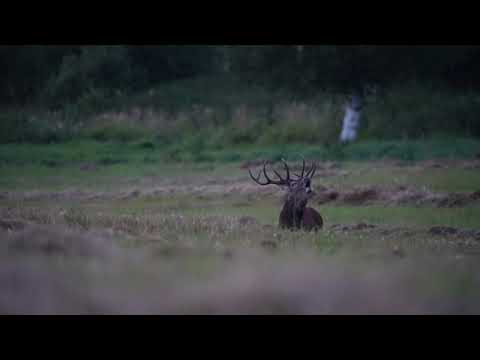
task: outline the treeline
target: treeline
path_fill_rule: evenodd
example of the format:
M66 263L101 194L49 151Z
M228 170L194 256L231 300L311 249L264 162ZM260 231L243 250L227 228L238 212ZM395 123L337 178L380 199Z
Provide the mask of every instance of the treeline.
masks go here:
M193 77L199 74L209 72L213 63L214 48L202 46L36 46L0 46L0 75L3 80L0 86L0 98L4 106L31 103L43 103L47 105L53 105L68 102L74 102L84 95L92 91L117 92L131 92L144 89L159 83L187 77Z
M362 90L371 84L385 90L394 85L416 82L439 88L467 91L480 89L480 46L373 46L369 45L343 46L217 46L195 45L155 46L126 45L110 46L35 46L0 46L0 101L3 106L33 104L56 108L74 102L93 92L101 92L103 97L120 93L130 94L176 80L220 73L232 73L240 76L247 82L277 89L287 89L303 95L320 90L346 91Z

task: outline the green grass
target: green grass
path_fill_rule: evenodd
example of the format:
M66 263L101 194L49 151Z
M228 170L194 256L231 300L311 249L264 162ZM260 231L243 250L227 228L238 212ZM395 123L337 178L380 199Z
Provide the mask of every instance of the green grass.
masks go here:
M188 216L252 216L258 219L261 223L274 225L278 224L278 215L282 205L278 199L266 198L247 201L239 196L204 196L200 197L189 195L174 195L149 198L143 198L112 203L110 210L117 214L139 215L176 213ZM480 206L471 206L455 208L437 208L425 207L368 205L370 206L322 205L310 204L320 211L328 227L335 224L358 223L362 222L380 225L401 226L416 228L425 228L431 226L450 226L464 228L480 228ZM99 209L91 204L94 208Z
M174 196L120 201L105 200L75 203L44 200L6 204L0 210L10 213L15 218L52 225L65 223L69 226L82 230L97 229L113 229L119 243L122 247L151 251L164 248L191 248L199 250L256 248L261 247L261 241L275 242L287 254L303 250L326 255L367 255L372 252L385 251L398 244L410 253L445 251L461 246L468 252L479 247L460 239L451 239L430 235L427 230L432 226L439 225L461 228L479 228L480 208L441 209L404 207L384 208L377 206L362 207L332 206L317 207L325 218L325 229L318 233L291 232L277 228L279 206L273 201L255 201L247 206L239 206L221 197L213 197L201 204L193 200ZM329 230L333 224L354 224L364 222L377 225L374 230L345 232ZM238 218L245 215L252 216L259 220L260 225L239 226ZM272 225L272 230L264 229L262 225ZM387 234L384 230L393 230Z
M478 152L480 141L468 139L459 139L452 141L443 139L409 143L361 142L342 149L345 155L340 157L332 150L321 145L286 144L274 147L247 145L211 150L207 148L196 153L194 147L189 150L153 142L153 146L140 142L101 142L90 140L79 140L57 144L42 145L38 144L0 144L0 189L60 189L72 187L107 190L112 183L127 186L144 186L149 178L151 185L170 178L177 183L184 183L200 175L203 182L214 181L220 178L245 181L248 173L239 167L243 161L266 159L277 161L284 157L289 161L299 161L301 153L308 159L337 161L345 175L323 176L316 177L315 184L345 189L363 185L395 186L402 185L424 187L437 192L456 192L479 191L480 172L474 169L466 169L459 164L445 168L428 168L416 166L416 161L403 161L403 166L393 166L376 161L397 159L381 150L393 146L413 146L414 160L437 159L441 165L443 160L471 160ZM96 166L96 171L84 171L80 168L86 164ZM172 158L175 149L177 155Z
M277 145L240 144L233 146L225 145L221 147L207 143L208 135L204 138L183 136L179 138L175 143L167 144L150 139L126 142L118 141L110 141L106 142L83 139L79 139L57 144L0 144L0 164L38 164L54 167L88 161L107 164L118 162L146 163L150 162L169 161L204 162L230 162L262 158L277 160L282 157L298 157L299 152L307 158L312 158L325 160L366 161L384 159L393 159L409 161L414 161L430 159L472 159L480 152L480 140L463 138L451 139L439 139L408 141L363 141L346 146L326 146L322 144L288 143Z
M81 200L72 204L67 195L64 199L30 201L24 202L21 206L45 209L79 207L92 217L99 212L113 217L124 216L157 216L180 214L192 219L208 216L227 217L253 216L261 223L276 226L281 205L281 199L269 195L249 195L233 191L229 192L208 193L209 186L241 186L250 182L246 169L239 168L242 160L286 155L288 160L298 160L298 153L303 152L307 158L315 157L323 151L327 154L329 150L320 146L294 144L277 147L251 147L243 146L212 152L215 162L173 162L168 157L168 147L140 145L136 142L100 142L89 140L79 140L59 144L43 145L21 144L0 145L0 191L53 190L80 189L111 194L103 200ZM453 152L458 161L447 163L447 168L431 168L421 166L414 161L404 161L402 166L394 165L387 162L356 161L350 157L348 161L338 161L339 168L329 176L323 176L321 171L314 181L314 186L322 185L345 191L360 186L393 186L404 185L441 192L467 192L479 190L480 174L479 169L465 169L459 160L472 157L466 152ZM424 229L437 224L465 228L480 228L480 207L444 208L375 205L363 206L334 205L314 205L324 216L327 225L365 222L390 227L404 227ZM441 154L439 148L454 147L468 149L472 154L476 151L477 141L460 138L457 145L445 140L433 140L429 142L415 144L419 158L426 158L427 154ZM130 199L120 199L122 192L136 190L145 191L164 186L173 186L187 192L182 192ZM347 154L355 148L370 149L370 154L384 154L378 160L385 160L385 151L380 150L389 143L371 142L351 145L345 149ZM98 166L97 171L82 171L79 166L84 163L92 163ZM221 157L227 154L238 154L236 160L227 160ZM18 206L17 201L4 200L4 206ZM204 188L194 192L193 187Z
M282 206L279 200L269 197L253 200L247 200L246 196L232 195L226 197L221 195L206 195L178 194L176 195L165 195L147 198L142 197L134 199L118 200L112 199L83 201L76 203L75 207L92 216L98 213L109 214L113 216L136 216L141 218L147 216L169 216L175 213L189 218L214 216L221 217L225 216L230 217L253 216L262 224L277 225L279 212ZM480 206L471 206L455 208L440 208L424 207L371 205L367 206L323 205L310 204L322 213L327 228L336 224L354 224L363 222L380 226L395 227L405 227L415 229L427 229L432 226L447 226L476 229L480 228ZM24 202L22 206L29 208L44 207L58 212L60 208L68 208L72 206L72 202L67 199L52 202L48 200L32 201ZM17 206L18 202L4 202L5 206Z
M423 208L403 206L399 207L370 206L364 207L334 206L336 207L324 207L320 208L325 217L331 223L355 223L364 222L374 224L398 226L404 226L418 228L424 228L432 226L448 226L468 228L480 228L480 207L448 208Z
M447 168L440 168L424 167L416 163L410 163L403 166L394 166L381 163L349 162L344 164L342 169L348 172L345 176L337 176L322 178L318 178L315 182L322 185L342 189L351 189L359 186L374 185L389 187L406 186L418 188L426 188L435 192L471 192L480 190L480 172L476 169L469 169L465 168L460 164L449 164Z
M401 185L419 188L425 187L433 192L471 192L480 190L480 174L478 170L465 168L459 161L448 163L437 157L440 164L445 164L446 168L423 167L415 161L404 161L401 166L384 163L385 156L372 158L378 161L354 160L352 155L341 162L334 156L328 156L328 150L321 146L303 145L288 145L276 147L239 146L232 148L204 152L211 161L196 161L191 153L179 152L191 160L173 161L170 156L170 149L165 146L146 147L136 143L102 142L87 140L79 140L58 144L43 145L33 144L16 144L0 145L0 190L42 189L47 190L60 190L74 187L102 191L109 191L113 185L121 187L150 187L166 183L185 184L208 184L223 179L227 181L250 181L246 170L239 167L244 160L272 159L277 161L283 157L290 161L299 161L299 154L303 153L309 159L337 161L340 168L330 176L324 176L320 173L315 179L314 185L321 185L346 190L361 186L376 186L395 187ZM421 148L418 158L426 159L428 154L439 154L438 148L452 146L451 142L441 142L437 140L417 145ZM472 140L458 138L456 146L465 148L464 156L457 155L457 160L470 159L476 154L478 143ZM353 152L354 147L378 149L382 148L386 144L371 142L352 145L347 150ZM86 171L81 169L86 163L96 167L95 171ZM443 159L452 161L453 155Z

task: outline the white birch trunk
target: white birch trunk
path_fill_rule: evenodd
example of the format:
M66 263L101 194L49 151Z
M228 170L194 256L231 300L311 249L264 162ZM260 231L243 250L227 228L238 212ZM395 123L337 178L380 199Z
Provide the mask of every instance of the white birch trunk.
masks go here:
M360 125L361 118L362 104L360 97L354 96L351 101L351 102L346 105L346 110L345 115L343 120L343 124L342 131L340 135L340 142L345 143L355 141L357 138Z

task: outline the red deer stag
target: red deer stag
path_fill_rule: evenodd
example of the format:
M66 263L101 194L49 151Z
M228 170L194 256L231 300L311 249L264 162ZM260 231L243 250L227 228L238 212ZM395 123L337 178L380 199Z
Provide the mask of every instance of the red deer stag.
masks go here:
M267 182L261 182L260 178L262 171L260 171L257 177L254 177L249 168L248 170L251 178L258 184L262 186L274 184L278 186L285 187L287 191L286 199L279 217L279 227L284 228L297 230L302 229L309 231L313 230L317 231L323 227L323 220L321 216L315 209L306 206L309 199L313 197L314 193L311 186L311 181L314 175L316 168L314 164L305 174L305 161L303 158L303 166L301 175L294 174L298 179L291 179L289 168L286 162L282 159L286 172L286 176L284 179L274 168L273 171L279 180L273 180L267 175L266 168L266 161L263 165L263 173Z

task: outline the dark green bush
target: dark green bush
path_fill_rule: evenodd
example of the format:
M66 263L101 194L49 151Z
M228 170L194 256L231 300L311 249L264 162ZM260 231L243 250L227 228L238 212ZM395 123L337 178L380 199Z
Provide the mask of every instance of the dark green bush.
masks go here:
M113 141L128 142L137 140L142 139L149 136L150 132L146 129L139 127L128 125L111 123L107 123L102 125L93 127L85 130L81 133L85 137L92 138L98 141Z
M62 104L75 102L88 103L92 106L98 106L98 103L102 103L107 97L113 95L118 89L129 89L135 75L127 49L123 46L91 46L87 47L82 47L79 54L72 54L64 57L58 73L55 73L48 81L43 95L42 100L54 106L62 108Z

